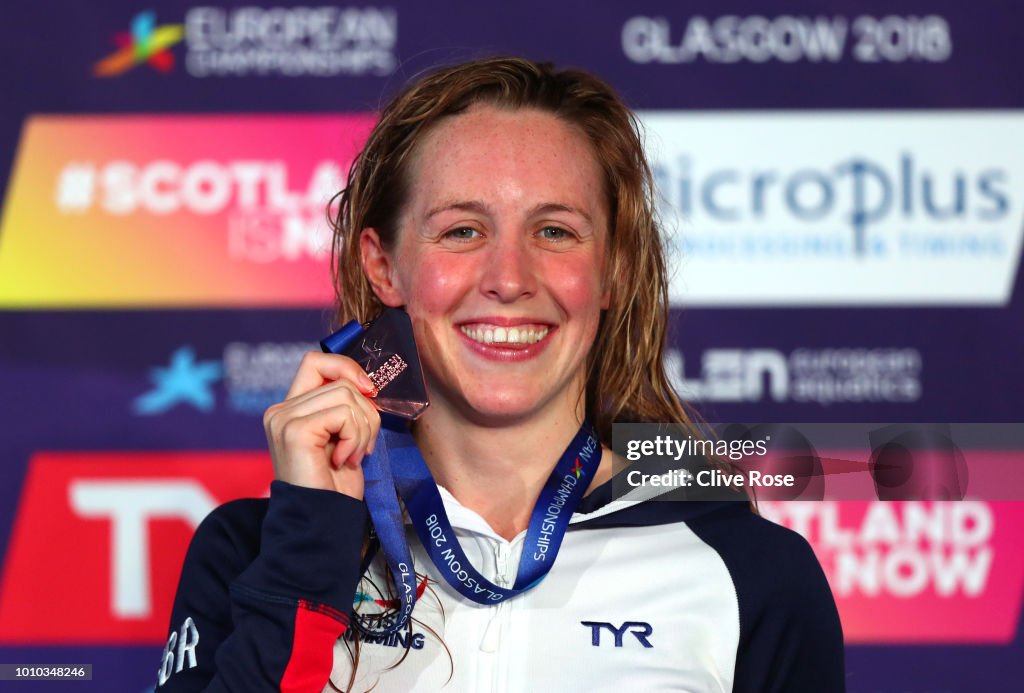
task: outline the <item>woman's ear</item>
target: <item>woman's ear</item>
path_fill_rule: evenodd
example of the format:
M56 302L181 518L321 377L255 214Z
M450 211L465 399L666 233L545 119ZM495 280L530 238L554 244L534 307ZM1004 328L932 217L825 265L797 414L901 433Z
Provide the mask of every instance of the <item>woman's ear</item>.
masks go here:
M360 249L363 271L378 298L387 307L400 307L405 303L401 289L398 282L392 257L384 247L376 230L372 228L366 228L360 232Z

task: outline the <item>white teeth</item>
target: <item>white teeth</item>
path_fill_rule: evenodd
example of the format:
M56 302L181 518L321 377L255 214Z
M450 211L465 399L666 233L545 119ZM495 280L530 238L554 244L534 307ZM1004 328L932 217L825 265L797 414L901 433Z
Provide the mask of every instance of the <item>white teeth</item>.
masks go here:
M512 327L508 328L497 326L480 327L460 326L461 331L475 341L487 344L534 344L545 338L549 331L549 327Z

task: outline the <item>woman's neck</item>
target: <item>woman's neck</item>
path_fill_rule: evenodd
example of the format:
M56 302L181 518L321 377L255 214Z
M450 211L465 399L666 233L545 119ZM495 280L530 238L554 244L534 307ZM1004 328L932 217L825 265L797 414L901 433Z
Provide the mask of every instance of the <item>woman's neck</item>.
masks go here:
M540 417L499 426L489 426L471 422L444 407L432 406L417 424L414 434L418 445L437 483L449 491L460 503L480 514L496 533L509 540L527 528L535 504L542 488L562 454L578 431L583 416L582 407L574 415ZM603 449L601 464L589 488L594 488L611 476L611 452Z

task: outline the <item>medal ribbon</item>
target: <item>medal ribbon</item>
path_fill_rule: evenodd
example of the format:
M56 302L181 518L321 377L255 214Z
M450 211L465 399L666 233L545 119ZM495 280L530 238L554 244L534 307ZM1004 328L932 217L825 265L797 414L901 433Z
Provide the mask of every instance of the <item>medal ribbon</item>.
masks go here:
M461 546L447 516L439 490L409 431L381 427L374 453L364 458L363 467L366 483L366 500L380 545L395 581L399 599L398 612L383 619L381 627L367 631L377 635L395 632L404 626L412 612L416 598L415 572L395 491L400 493L417 535L441 576L461 595L479 604L492 605L521 594L541 581L553 565L573 513L591 481L600 461L600 446L588 423L583 424L562 456L542 489L531 516L515 581L511 589L494 584L473 567Z

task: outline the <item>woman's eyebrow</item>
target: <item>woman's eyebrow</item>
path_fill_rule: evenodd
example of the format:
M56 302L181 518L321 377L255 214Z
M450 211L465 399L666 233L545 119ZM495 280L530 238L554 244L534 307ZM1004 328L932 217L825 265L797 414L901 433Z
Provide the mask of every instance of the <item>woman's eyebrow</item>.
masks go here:
M554 212L565 212L579 216L589 223L593 223L591 215L584 209L563 203L549 202L537 204L531 211L530 216L534 216Z
M487 215L491 213L490 208L485 203L476 200L449 201L430 209L426 215L428 219L438 214L448 211L461 211ZM589 223L593 223L592 217L586 210L569 204L556 202L543 202L534 206L528 213L529 217L555 212L565 212L579 216Z
M466 211L484 215L489 214L490 210L486 204L480 201L472 200L459 201L457 200L443 203L430 209L426 215L428 219L438 214L448 211Z

